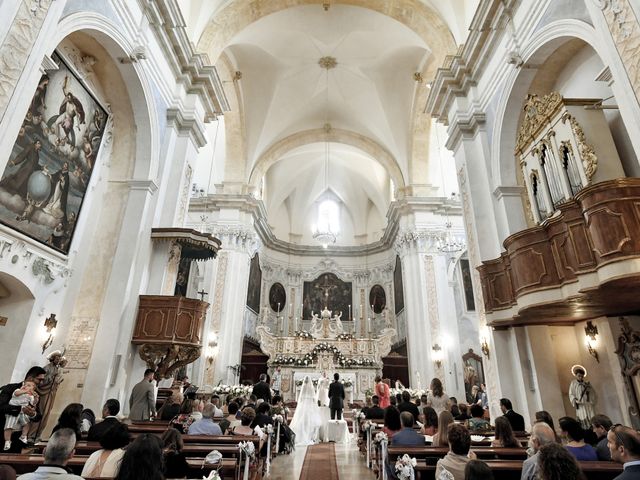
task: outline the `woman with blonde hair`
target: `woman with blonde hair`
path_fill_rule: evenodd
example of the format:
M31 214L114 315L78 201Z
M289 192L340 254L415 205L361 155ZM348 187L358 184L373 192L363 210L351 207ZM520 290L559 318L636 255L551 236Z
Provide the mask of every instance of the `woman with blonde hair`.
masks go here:
M449 425L454 423L454 419L452 414L448 410L444 410L439 414L438 421L438 430L433 437L432 446L436 447L440 446L445 447L449 447L448 434L448 429Z

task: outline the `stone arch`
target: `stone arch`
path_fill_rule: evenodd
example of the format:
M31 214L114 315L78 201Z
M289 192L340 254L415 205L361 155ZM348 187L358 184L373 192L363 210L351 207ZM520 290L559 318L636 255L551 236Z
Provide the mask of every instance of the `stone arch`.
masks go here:
M215 62L233 37L252 23L266 16L288 8L307 5L322 5L323 0L254 0L250 2L243 0L232 0L222 9L214 14L213 18L209 21L198 42L198 50L208 53L211 59ZM372 0L335 0L330 3L360 7L372 10L387 16L403 24L420 36L430 48L433 54L441 59L455 49L455 42L452 34L446 24L435 10L420 0L403 0L392 2L383 2ZM439 66L442 62L437 60L435 64Z
M390 152L378 143L367 137L350 131L339 129L331 129L328 133L323 129L314 129L293 134L275 143L261 155L254 165L248 180L249 188L254 192L258 190L262 179L270 167L279 161L284 154L298 147L317 142L329 142L346 144L360 149L384 166L397 189L405 187L405 180L397 161Z

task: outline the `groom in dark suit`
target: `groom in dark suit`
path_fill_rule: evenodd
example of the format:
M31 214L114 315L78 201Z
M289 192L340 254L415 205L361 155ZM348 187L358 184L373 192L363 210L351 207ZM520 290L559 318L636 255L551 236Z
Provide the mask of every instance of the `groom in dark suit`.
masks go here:
M334 381L330 385L328 395L330 400L329 403L331 417L331 421L332 420L336 419L336 413L338 421L342 419L343 403L345 396L344 386L339 381L339 374L335 372L334 377Z

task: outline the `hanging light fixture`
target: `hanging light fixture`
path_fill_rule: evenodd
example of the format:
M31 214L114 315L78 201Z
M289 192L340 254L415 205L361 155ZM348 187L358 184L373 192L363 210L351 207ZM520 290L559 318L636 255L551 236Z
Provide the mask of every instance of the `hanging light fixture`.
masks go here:
M449 217L448 213L446 213L445 231L443 233L437 243L437 247L440 252L452 254L462 251L466 248L466 244L463 238L457 237L455 236L452 229L452 223ZM445 190L446 186L444 180L444 175L438 131L436 126L435 131L438 155L438 160L440 171L442 185L442 189ZM457 200L455 192L453 192L447 200L452 202Z
M339 232L339 228L337 220L338 216L338 208L337 204L329 199L325 199L319 203L317 214L317 222L312 227L312 237L317 241L326 249L328 245L335 243ZM329 135L332 129L331 125L328 121L329 103L329 70L337 66L336 58L327 56L321 58L318 62L319 66L326 70L326 108L325 123L323 127L325 132L325 147L323 163L323 196L328 189L330 148Z

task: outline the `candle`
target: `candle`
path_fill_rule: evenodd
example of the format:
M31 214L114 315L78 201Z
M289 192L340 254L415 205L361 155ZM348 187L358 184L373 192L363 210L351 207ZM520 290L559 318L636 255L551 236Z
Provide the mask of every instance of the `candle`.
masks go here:
M348 319L351 320L351 305L348 305L349 312Z
M360 304L360 318L362 319L364 318L363 313L364 313L363 310L363 306L364 305Z
M290 309L289 314L292 315L293 315L293 307L291 302L290 305Z
M280 303L277 303L277 311L279 314L280 310Z

